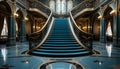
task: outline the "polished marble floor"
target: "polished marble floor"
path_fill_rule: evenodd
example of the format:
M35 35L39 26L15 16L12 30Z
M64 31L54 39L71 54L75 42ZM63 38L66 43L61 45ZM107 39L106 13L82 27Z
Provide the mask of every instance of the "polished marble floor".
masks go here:
M16 46L6 47L6 45L0 45L0 69L2 69L3 65L7 65L9 68L10 69L39 69L40 66L45 63L51 61L61 60L61 61L65 60L64 61L68 60L78 63L85 69L120 69L120 48L115 47L111 44L113 43L102 43L94 41L93 44L93 49L101 53L98 55L86 56L82 57L66 58L52 58L42 57L32 56L24 54L21 53L27 50L28 50L28 42L20 43L22 42L17 42L17 45ZM53 63L48 66L47 68L50 69L76 69L72 64L68 63L60 62L56 62L58 63Z

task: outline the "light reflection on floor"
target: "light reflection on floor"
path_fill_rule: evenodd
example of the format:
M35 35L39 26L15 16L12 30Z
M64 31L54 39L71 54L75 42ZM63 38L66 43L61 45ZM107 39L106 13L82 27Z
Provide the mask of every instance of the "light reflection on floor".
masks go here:
M6 64L7 56L7 51L6 47L2 47L4 48L1 48L1 53L3 58L4 66Z
M66 63L53 63L52 65L51 63L48 69L70 69L68 68L72 69L70 67L70 64Z
M112 45L111 43L107 44L96 42L93 43L94 46L94 50L98 51L102 54L98 55L89 56L81 57L76 57L72 59L79 63L83 65L85 69L120 69L120 48L117 48L113 46ZM13 47L8 47L6 48L8 53L7 54L6 64L7 64L12 67L9 69L38 69L38 67L50 59L51 58L45 58L33 56L26 55L24 54L20 54L27 49L28 49L28 44L27 42L25 43L17 43L17 46ZM66 64L60 63L55 63L51 65L48 69L75 69L72 67L70 67L70 64L64 63ZM6 45L0 45L1 48L0 49L1 50L0 53L0 66L1 68L3 64L4 65L2 50L5 46ZM24 61L27 60L27 62Z
M109 58L110 56L111 58L112 48L112 44L108 43L106 45L106 50Z

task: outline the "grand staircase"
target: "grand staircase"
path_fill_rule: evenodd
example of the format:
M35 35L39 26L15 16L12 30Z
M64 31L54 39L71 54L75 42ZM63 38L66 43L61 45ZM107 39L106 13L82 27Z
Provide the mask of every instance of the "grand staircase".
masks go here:
M77 43L75 39L74 39L69 27L69 24L67 18L56 18L53 24L52 30L51 31L47 39L43 44L43 45L38 48L37 49L32 51L32 52L29 54L38 56L53 57L73 57L82 56L91 55L92 53L92 52L86 49L85 49Z

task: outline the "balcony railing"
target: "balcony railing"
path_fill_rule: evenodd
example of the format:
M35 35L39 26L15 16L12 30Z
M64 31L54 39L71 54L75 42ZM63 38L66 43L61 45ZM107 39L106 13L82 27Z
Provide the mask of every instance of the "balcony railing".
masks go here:
M80 13L85 11L86 8L88 10L86 11L91 11L92 9L92 11L98 8L103 5L108 3L112 1L113 0L84 0L86 1L82 1L78 6L74 7L74 9L72 9L71 13L75 19L78 15L81 15L79 13L83 14L82 13Z
M71 12L73 16L82 11L83 9L88 8L93 8L94 5L93 0L84 0L86 1L82 1L78 6L74 7L74 8Z
M29 7L32 8L37 8L38 9L47 15L51 15L50 14L51 11L46 7L48 6L46 6L39 1L35 0L31 1L29 1ZM44 6L44 7L43 8L43 6Z
M93 34L86 32L80 29L77 25L73 18L72 14L70 12L70 21L74 31L75 35L76 36L78 40L77 41L80 45L89 50L92 50L92 44Z
M16 0L16 3L19 5L23 8L28 9L29 6L28 5L29 2L26 0Z

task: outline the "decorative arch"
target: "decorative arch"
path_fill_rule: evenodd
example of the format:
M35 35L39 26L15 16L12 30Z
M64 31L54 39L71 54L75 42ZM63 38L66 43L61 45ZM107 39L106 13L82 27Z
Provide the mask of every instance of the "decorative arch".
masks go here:
M15 18L20 18L18 19L22 20L24 19L24 15L22 10L20 9L19 8L16 12L16 14L19 16Z
M105 10L104 11L103 16L106 16L111 14L109 13L113 10L111 6L107 6Z
M5 8L8 13L9 11L9 14L12 14L12 6L6 1L2 1L0 2L1 8L2 6L4 10Z
M24 19L24 13L22 9L18 7L16 7L16 13L15 11L16 17L15 15L16 23L16 37L18 41L19 39L19 38L21 30L21 24Z
M2 32L4 31L5 33L5 30L2 29L7 29L8 25L8 17L11 16L12 12L12 6L6 1L1 1L0 4L0 20L1 18L0 25L0 37L2 33L3 36ZM5 26L6 26L6 27L5 28ZM8 31L6 31L6 32L7 32Z
M106 32L105 30L106 36L108 41L112 40L113 34L112 36L113 28L113 14L111 14L111 10L112 12L114 8L113 7L109 5L110 6L107 6L104 12L105 25L105 28Z

